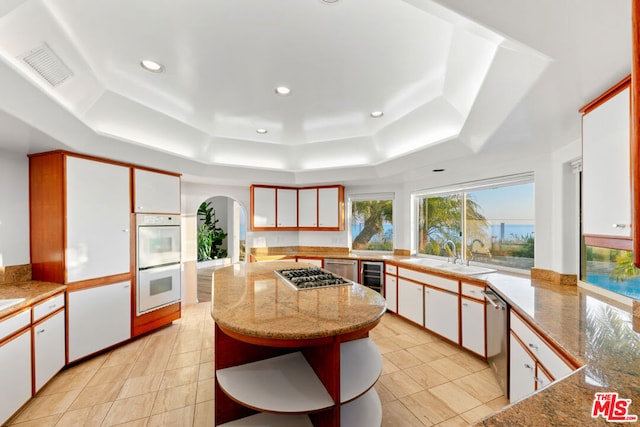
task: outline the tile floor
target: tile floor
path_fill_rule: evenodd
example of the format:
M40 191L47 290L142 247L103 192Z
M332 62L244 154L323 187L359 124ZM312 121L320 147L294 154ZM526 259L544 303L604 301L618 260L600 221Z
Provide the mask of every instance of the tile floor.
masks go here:
M209 313L210 302L183 307L183 317L169 326L112 351L65 370L56 376L10 421L10 425L23 427L76 426L212 426L214 409L213 392L213 322ZM452 426L467 425L508 404L486 363L389 313L371 333L384 358L383 373L375 387L382 401L384 427L447 425Z

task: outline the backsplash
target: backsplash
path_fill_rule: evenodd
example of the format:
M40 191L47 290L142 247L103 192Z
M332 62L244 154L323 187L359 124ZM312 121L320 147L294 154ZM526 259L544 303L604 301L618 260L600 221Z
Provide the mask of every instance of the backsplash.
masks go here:
M25 265L6 266L0 267L0 285L10 283L26 281L30 281L32 278L32 270L30 264L23 264Z

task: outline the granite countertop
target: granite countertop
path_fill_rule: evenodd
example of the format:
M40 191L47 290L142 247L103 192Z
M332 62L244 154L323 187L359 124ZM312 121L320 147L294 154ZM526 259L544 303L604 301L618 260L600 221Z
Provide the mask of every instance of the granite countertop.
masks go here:
M26 280L17 282L0 284L0 300L5 299L25 298L25 301L11 306L0 311L0 318L6 317L25 308L33 305L65 290L67 286L49 282L45 282L33 280Z
M212 317L221 328L246 336L269 339L297 340L322 338L339 335L359 330L377 322L386 310L385 300L377 292L359 285L329 287L320 289L295 290L276 275L272 271L293 267L290 262L270 262L234 265L216 270L213 275Z

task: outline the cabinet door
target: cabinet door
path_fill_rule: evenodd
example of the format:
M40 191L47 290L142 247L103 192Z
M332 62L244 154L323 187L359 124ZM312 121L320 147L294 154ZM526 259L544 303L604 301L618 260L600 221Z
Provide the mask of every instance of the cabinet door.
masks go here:
M66 283L130 272L130 181L128 168L111 164L72 157L67 157L66 166L66 230L67 245L66 250Z
M442 336L454 342L458 343L458 300L459 296L443 291L438 290L431 288L425 288L424 295L425 323L425 327Z
M180 213L180 177L172 175L137 169L135 169L134 174L135 201L134 205L136 213Z
M582 176L583 224L584 235L602 235L628 237L631 235L631 213L630 166L630 90L627 88L583 117L583 172Z
M385 281L385 297L387 305L387 309L395 313L397 312L397 280L396 276L387 274Z
M277 188L277 227L297 227L297 189L287 189Z
M486 335L485 318L485 307L482 303L468 299L462 297L461 304L462 338L461 340L462 346L470 350L485 358L485 339Z
M319 227L340 228L340 222L341 216L339 211L340 207L339 194L339 187L330 187L328 188L318 188L318 221Z
M65 363L65 313L62 311L42 322L34 325L33 330L34 335L35 381L35 392L39 391L48 381L64 367Z
M267 187L253 187L253 228L275 228L276 224L275 220L276 214L276 189Z
M298 190L298 201L299 223L299 227L318 227L317 216L317 208L318 204L317 197L317 189L313 188L314 189L302 189Z
M423 286L400 278L398 281L398 314L424 327L423 313L424 315L423 296Z
M3 425L6 420L10 417L26 402L30 399L32 394L31 377L31 330L29 329L22 334L0 346L0 392L2 396L0 400L0 424Z
M535 361L515 338L515 335L512 333L510 341L510 357L509 380L510 389L509 390L511 403L518 401L527 396L535 391Z
M69 362L73 361L128 339L131 337L131 296L130 281L96 287L68 293L68 344Z

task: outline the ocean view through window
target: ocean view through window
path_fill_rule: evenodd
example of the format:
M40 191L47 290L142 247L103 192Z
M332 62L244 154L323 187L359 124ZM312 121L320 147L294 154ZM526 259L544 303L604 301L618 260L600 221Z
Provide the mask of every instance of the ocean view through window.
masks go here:
M456 258L484 264L530 271L534 264L535 222L533 175L491 180L492 181L465 184L462 189L439 190L431 192L427 191L414 194L416 233L416 253L446 257L450 260Z

